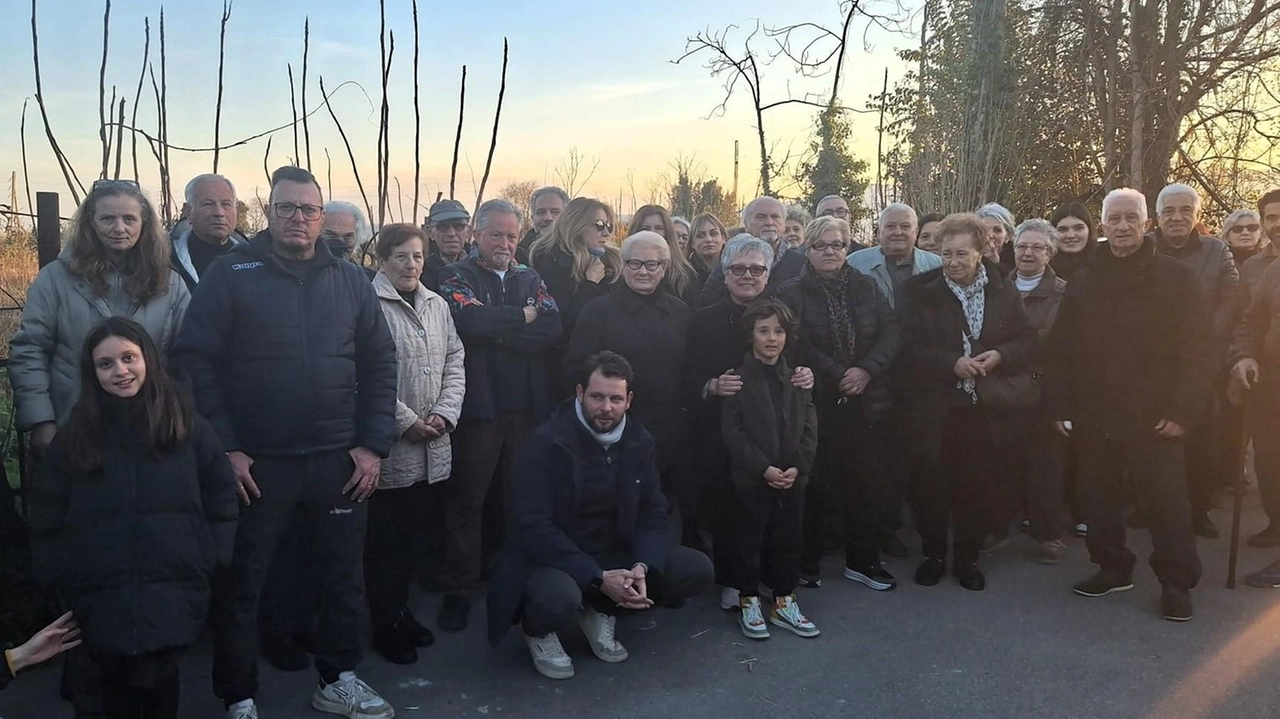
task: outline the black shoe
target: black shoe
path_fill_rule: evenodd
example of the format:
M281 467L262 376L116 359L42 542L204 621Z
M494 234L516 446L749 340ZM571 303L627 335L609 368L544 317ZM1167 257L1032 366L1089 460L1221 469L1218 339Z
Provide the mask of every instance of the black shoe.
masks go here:
M425 648L430 646L435 642L434 634L417 620L407 608L402 611L394 629L407 638L414 647Z
M411 638L396 626L374 629L372 647L390 663L401 665L407 665L416 663L418 659L418 653Z
M1280 546L1280 526L1271 523L1267 528L1256 534L1249 537L1247 541L1247 545L1254 548L1271 548Z
M290 635L263 634L261 644L261 655L274 667L282 671L294 672L306 669L311 666L311 661L308 655L298 645Z
M1123 574L1118 572L1103 569L1091 577L1074 585L1073 591L1078 594L1089 597L1101 597L1111 593L1133 590L1132 575L1127 573Z
M918 585L925 586L934 586L938 584L945 573L945 564L943 560L934 558L926 558L919 566L915 575L915 581Z
M890 591L896 588L897 584L895 578L884 568L883 564L878 563L869 567L856 567L846 566L842 575L847 579L861 583L877 591Z
M1280 588L1280 559L1258 571L1247 575L1244 580L1245 584L1253 587L1273 589Z
M816 589L821 587L821 578L817 573L809 574L802 573L798 583L798 587L809 589Z
M1128 518L1126 524L1128 528L1135 529L1145 529L1149 527L1149 523L1145 512L1139 509L1136 509Z
M1191 620L1193 616L1193 609L1189 591L1181 588L1165 585L1162 590L1161 601L1161 613L1164 618L1171 621L1184 622Z
M951 573L955 576L962 588L972 591L983 591L985 588L985 577L977 567L975 563L963 562L964 563L956 562Z
M1221 534L1206 512L1202 512L1193 516L1192 521L1193 531L1197 536L1208 539L1217 539Z
M895 558L905 558L909 557L909 549L901 539L896 534L892 534L882 542L880 549L884 555Z
M452 633L460 632L466 629L471 608L470 601L466 597L450 594L445 596L437 619L437 623L441 631Z

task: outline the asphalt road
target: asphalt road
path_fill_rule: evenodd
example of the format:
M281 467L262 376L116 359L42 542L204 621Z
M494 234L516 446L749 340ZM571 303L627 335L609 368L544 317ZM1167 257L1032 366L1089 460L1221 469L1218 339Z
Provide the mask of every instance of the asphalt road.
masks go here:
M918 556L888 564L903 585L890 593L877 593L839 578L839 562L830 557L822 589L801 591L801 605L823 634L808 640L778 631L767 642L752 642L741 636L732 614L720 611L711 593L680 610L659 610L620 622L618 636L631 652L628 662L609 666L592 657L580 633L564 637L578 676L558 683L534 672L517 629L496 650L488 648L479 612L464 634L442 635L414 667L391 666L370 652L359 673L395 705L398 717L613 717L665 719L777 714L792 717L1059 718L1242 719L1280 716L1280 590L1224 589L1228 540L1201 541L1206 578L1193 594L1197 616L1188 624L1174 624L1157 616L1159 585L1143 561L1139 563L1134 591L1096 600L1072 595L1070 585L1092 572L1082 540L1072 539L1063 564L1050 568L1030 562L1031 539L1019 534L1011 546L982 562L989 588L980 594L965 591L949 578L936 588L919 588L910 581ZM58 671L52 667L25 674L0 696L0 719L71 719L70 708L56 698ZM260 712L265 719L321 717L308 706L314 673L280 673L264 665ZM221 704L210 694L208 645L193 648L184 663L183 719L221 718ZM418 617L432 626L439 597L417 594L413 600ZM1242 549L1241 574L1265 564L1275 552ZM1131 545L1144 559L1150 547L1146 532L1131 532ZM1260 529L1266 519L1251 505L1245 519L1246 533ZM1231 514L1220 508L1213 517L1226 530Z

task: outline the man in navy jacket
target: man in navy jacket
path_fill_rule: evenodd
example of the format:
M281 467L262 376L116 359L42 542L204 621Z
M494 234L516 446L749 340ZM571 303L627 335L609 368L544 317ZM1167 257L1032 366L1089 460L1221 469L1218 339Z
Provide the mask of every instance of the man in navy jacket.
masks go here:
M496 199L483 203L475 214L475 248L469 256L440 270L440 293L449 304L458 334L465 345L467 391L454 439L456 459L446 514L446 564L441 579L447 591L437 620L441 631L460 632L467 626L473 596L481 578L484 540L486 498L492 493L499 504L509 488L515 462L527 437L555 402L556 371L546 351L561 340L561 320L557 305L537 272L514 261L521 224L521 210L505 200Z
M314 660L322 679L311 701L315 709L360 718L392 717L392 707L352 673L360 657L360 621L365 607L362 562L367 506L363 502L376 488L381 463L394 441L397 370L394 345L373 289L361 268L336 258L318 238L323 220L322 198L316 178L304 169L283 166L273 174L267 230L212 264L199 284L175 350L176 361L189 373L198 409L216 428L233 466L243 507L231 573L213 611L215 634L214 689L228 706L228 719L256 719L258 602L278 541L296 512L306 524L323 593Z
M530 437L510 499L512 534L488 590L489 641L496 646L513 623L520 622L537 671L552 679L573 677L573 665L556 635L578 622L596 656L607 663L626 660L628 651L615 639L617 610L645 610L657 605L675 606L709 588L714 574L708 556L690 548L671 546L667 522L668 504L661 491L653 436L627 413L632 401L633 370L625 358L606 350L586 359L574 398L563 403Z

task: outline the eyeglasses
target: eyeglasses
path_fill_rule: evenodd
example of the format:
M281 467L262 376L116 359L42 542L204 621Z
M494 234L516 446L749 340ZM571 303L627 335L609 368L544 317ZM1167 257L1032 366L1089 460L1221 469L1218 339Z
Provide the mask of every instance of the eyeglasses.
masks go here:
M604 234L612 235L614 231L614 227L613 224L605 220L595 220L594 225L595 229Z
M843 219L847 219L850 215L850 210L846 208L837 208L833 209L829 209L819 213L819 217L834 216Z
M1246 231L1254 234L1260 230L1260 225L1256 224L1250 224L1246 225L1238 224L1231 227L1228 231L1237 233Z
M728 272L735 277L741 278L749 273L753 278L758 278L764 275L769 269L761 265L754 265L750 266L740 265L732 265L728 268Z
M99 190L118 189L128 189L136 191L140 191L140 186L138 182L134 180L122 179L100 179L93 182L91 186L91 192L95 192Z
M442 221L430 224L430 228L444 232L450 230L460 233L465 231L468 226L468 222L461 220L455 220L453 221Z
M305 220L312 221L319 219L323 211L323 207L316 205L300 205L292 203L272 203L271 206L276 215L283 219L288 219L294 217L297 212L301 211L302 215Z
M1018 252L1031 252L1037 254L1047 252L1049 248L1045 245L1035 244L1018 244L1013 248Z
M633 259L625 261L626 268L632 271L638 271L642 268L649 272L655 272L665 266L665 261L653 260L644 261Z
M817 242L811 245L810 244L810 249L818 253L822 253L832 249L842 251L847 247L847 243L840 241L838 242Z

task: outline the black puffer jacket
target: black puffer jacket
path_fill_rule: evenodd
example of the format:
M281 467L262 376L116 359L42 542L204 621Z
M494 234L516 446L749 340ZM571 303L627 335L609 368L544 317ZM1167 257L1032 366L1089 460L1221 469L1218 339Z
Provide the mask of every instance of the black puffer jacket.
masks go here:
M819 278L807 264L798 278L784 283L778 290L778 297L792 309L800 325L797 357L801 365L811 367L815 374L815 395L834 401L840 397L838 385L845 372L852 367L865 369L872 379L861 395L850 399L861 402L866 421L874 423L886 418L891 407L890 374L901 343L900 323L884 296L880 293L872 279L846 264L841 266L851 275L846 300L851 312L854 329L854 357L851 363L835 359L827 302Z
M961 304L946 283L941 268L908 279L904 286L908 312L904 321L901 357L905 423L908 447L921 457L936 458L940 448L944 418L951 407L968 403L971 398L959 388L954 366L963 353L963 336L968 333L968 326ZM1005 280L998 265L984 258L988 281L984 291L985 302L983 326L974 353L994 349L1000 352L1002 359L998 372L1013 376L1027 369L1035 354L1039 340L1016 288ZM994 438L997 444L1006 444L1017 436L1017 413L989 410Z
M1228 246L1219 238L1196 235L1180 248L1175 248L1166 241L1160 232L1156 231L1150 237L1155 240L1160 253L1185 262L1192 267L1199 282L1202 300L1208 304L1212 322L1211 340L1214 351L1215 372L1225 369L1230 341L1237 324L1244 311L1243 294L1240 284L1240 274Z
M612 288L617 277L608 275L598 283L587 281L578 282L573 276L573 258L567 253L558 249L530 256L531 265L545 283L548 291L555 300L560 312L563 342L567 344L580 314L587 303L596 298L607 294Z
M385 458L395 439L397 368L394 343L383 317L380 303L364 270L333 256L322 242L316 244L315 259L306 276L299 278L286 269L272 249L270 231L262 231L249 243L216 260L204 275L190 306L174 352L177 363L189 373L199 411L213 424L227 449L267 455L298 455L363 446Z
M193 643L203 629L210 600L210 582L216 566L230 563L239 508L232 471L214 429L197 414L189 438L177 451L157 459L139 445L137 424L119 402L107 413L104 470L100 476L74 476L63 469L61 433L50 448L47 475L33 485L31 511L34 563L39 578L53 586L82 627L86 645L93 651L115 656L129 656Z
M1089 266L1076 274L1068 283L1048 343L1047 359L1046 410L1053 420L1072 420L1075 433L1115 440L1154 438L1156 425L1167 418L1190 430L1203 419L1209 396L1217 353L1211 342L1210 320L1194 270L1185 263L1157 253L1156 243L1149 237L1134 254L1117 259L1108 248L1099 248Z
M630 411L654 434L659 454L658 465L661 471L667 469L678 454L685 436L685 420L681 388L686 340L691 314L687 306L674 295L660 290L648 295L638 295L623 282L614 291L587 304L574 331L565 357L563 376L566 393L571 393L580 380L581 369L587 357L602 350L613 350L629 360L635 375L633 404Z

